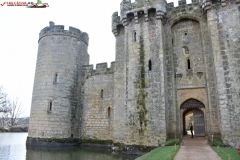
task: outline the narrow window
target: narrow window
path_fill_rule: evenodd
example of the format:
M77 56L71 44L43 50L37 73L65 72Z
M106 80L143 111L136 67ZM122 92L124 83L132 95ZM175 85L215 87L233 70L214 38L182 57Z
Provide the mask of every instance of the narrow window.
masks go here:
M52 102L50 102L49 105L49 110L52 111Z
M187 59L188 70L189 69L191 69L190 64L190 59Z
M152 69L152 63L150 59L149 61L149 65L148 63L149 69L150 72Z
M111 108L109 106L108 109L108 117L110 117Z
M172 45L174 45L174 39L172 39Z
M188 42L188 37L187 33L185 33L184 38L185 42Z
M55 73L54 78L54 83L57 83L58 81L58 75L59 74Z
M73 134L71 134L71 138L73 138Z
M136 38L137 34L138 33L134 32L134 40L136 43Z
M101 98L103 98L103 88L101 91Z
M49 101L48 108L47 112L48 110L48 112L52 112L52 101Z

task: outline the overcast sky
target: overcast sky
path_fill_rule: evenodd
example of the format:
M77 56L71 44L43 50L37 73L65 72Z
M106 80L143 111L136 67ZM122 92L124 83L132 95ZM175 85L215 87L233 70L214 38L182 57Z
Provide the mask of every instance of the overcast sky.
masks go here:
M119 12L121 0L65 0L67 1L59 0L42 0L42 3L49 3L49 8L28 8L16 6L0 6L0 86L3 86L5 91L9 96L10 99L17 97L24 107L26 115L30 113L32 93L36 62L38 45L38 38L40 30L49 25L49 21L53 21L57 25L64 25L67 31L69 26L78 28L82 31L88 33L90 38L89 43L88 52L90 55L90 64L94 64L94 69L97 62L98 63L107 62L109 67L110 63L115 60L115 39L111 31L111 17L115 10ZM0 0L0 4L10 1ZM29 3L33 1L25 1ZM24 0L18 2L25 2ZM175 1L175 7L177 4ZM15 2L14 0L10 2ZM169 0L168 3L172 1Z

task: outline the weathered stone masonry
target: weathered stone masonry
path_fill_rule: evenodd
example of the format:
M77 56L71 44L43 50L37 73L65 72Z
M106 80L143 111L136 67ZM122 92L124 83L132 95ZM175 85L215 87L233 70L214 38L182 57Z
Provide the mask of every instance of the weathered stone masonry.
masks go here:
M120 17L116 11L112 16L112 31L116 39L115 62L108 68L106 63L97 64L96 69L93 69L93 65L89 65L89 56L87 52L88 44L88 35L71 26L68 31L64 30L64 26L56 25L52 22L40 32L38 54L33 92L32 104L27 144L32 145L36 144L49 145L48 142L57 141L64 138L68 142L76 142L74 138L83 140L83 142L93 140L97 143L106 141L128 145L155 146L163 145L168 137L178 137L185 132L185 113L195 108L194 114L196 110L204 116L201 124L196 122L196 127L202 126L203 135L214 135L228 145L236 147L240 137L240 29L240 0L225 0L217 1L205 0L201 1L193 0L191 4L186 4L185 0L179 1L179 7L174 7L173 3L168 3L164 0L136 0L135 4L128 0L123 0L120 6L121 10ZM190 100L202 105L198 107L189 105ZM190 108L180 107L184 104Z

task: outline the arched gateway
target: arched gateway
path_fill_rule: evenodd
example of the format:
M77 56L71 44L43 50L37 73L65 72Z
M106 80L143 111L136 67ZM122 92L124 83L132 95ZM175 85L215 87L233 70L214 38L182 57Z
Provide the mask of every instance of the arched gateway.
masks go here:
M197 136L205 136L205 128L204 113L205 107L203 103L195 99L189 99L182 103L182 104L180 107L181 111L182 109L183 124L183 128L184 134L187 134L186 129L188 129L189 123L193 123L194 129L194 135ZM188 118L190 119L187 119Z

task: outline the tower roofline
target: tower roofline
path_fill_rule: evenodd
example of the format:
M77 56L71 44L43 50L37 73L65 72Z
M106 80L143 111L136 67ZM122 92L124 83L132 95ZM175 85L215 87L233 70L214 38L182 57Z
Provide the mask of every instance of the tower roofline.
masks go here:
M83 32L77 28L72 27L70 26L68 30L64 30L64 25L55 25L55 23L51 21L50 21L48 26L42 29L39 34L39 42L40 40L40 39L46 36L55 35L60 35L73 37L84 42L88 45L89 41L89 37L87 33L85 32Z

